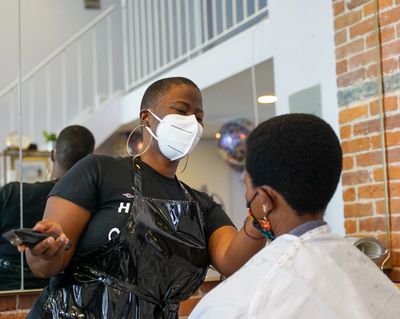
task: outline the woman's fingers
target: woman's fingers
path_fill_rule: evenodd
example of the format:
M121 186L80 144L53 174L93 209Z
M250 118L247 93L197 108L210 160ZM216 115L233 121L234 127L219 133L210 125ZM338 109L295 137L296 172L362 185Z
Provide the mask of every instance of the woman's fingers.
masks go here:
M33 228L33 230L34 230L50 234L57 238L57 237L61 235L62 231L62 229L60 225L56 222L51 220L41 220L43 221L39 221Z
M43 240L30 249L32 255L40 257L46 259L51 259L54 257L59 255L62 250L68 250L71 246L70 240L67 237L63 232L60 224L54 221L50 220L43 220L38 222L33 229L47 234L50 236Z
M17 246L18 251L22 253L23 252L25 251L26 247L26 245L22 244Z
M61 251L65 249L65 245L67 244L65 235L64 237L59 238L55 239L53 237L49 237L40 242L30 249L32 255L44 258L45 259L51 259L54 257L59 255Z

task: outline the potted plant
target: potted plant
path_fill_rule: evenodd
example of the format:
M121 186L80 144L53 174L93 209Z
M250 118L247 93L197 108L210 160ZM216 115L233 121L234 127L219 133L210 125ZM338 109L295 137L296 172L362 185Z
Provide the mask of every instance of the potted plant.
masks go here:
M43 135L46 142L46 146L48 151L50 151L54 149L56 140L57 137L55 133L48 133L47 131L43 130Z

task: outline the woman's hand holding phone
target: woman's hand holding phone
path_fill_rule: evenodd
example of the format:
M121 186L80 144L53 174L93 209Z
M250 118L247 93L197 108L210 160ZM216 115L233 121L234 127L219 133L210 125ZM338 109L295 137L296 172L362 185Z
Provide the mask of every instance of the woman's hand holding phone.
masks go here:
M61 251L69 249L71 245L70 241L63 232L60 224L52 220L42 220L36 224L33 228L33 230L48 235L48 237L40 241L35 245L31 247L27 247L24 243L18 246L18 250L22 252L26 249L29 249L31 254L36 257L40 257L46 260L49 260L58 255L62 252Z

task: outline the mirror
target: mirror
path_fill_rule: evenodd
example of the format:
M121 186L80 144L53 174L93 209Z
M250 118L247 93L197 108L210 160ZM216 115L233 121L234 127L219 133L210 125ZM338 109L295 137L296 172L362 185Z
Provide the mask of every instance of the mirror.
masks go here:
M64 126L77 121L75 117L78 112L87 112L87 106L99 105L102 98L102 92L109 90L111 84L114 90L119 90L122 86L120 78L106 83L99 80L96 89L88 75L102 79L105 72L120 72L121 66L112 70L113 56L111 51L105 62L105 54L95 54L97 50L102 51L107 41L109 50L113 44L110 40L120 42L120 29L121 11L117 5L120 1L104 0L100 10L86 10L83 1L74 0L70 1L9 1L0 2L1 27L0 38L3 44L1 52L2 72L0 79L0 99L1 123L0 127L1 163L0 185L2 186L1 218L2 234L4 229L26 227L32 227L43 212L48 187L35 188L36 200L31 190L24 184L22 196L25 208L22 214L18 212L20 205L20 185L13 184L12 200L6 196L11 193L10 186L5 184L14 181L22 181L30 185L34 182L43 182L49 178L50 164L50 152L53 146L52 135L57 134ZM16 250L1 237L0 244L6 246L0 255L0 291L40 288L47 284L47 280L36 279L27 269L27 265ZM19 16L21 31L21 104L17 103L19 98L17 81L18 69L18 38ZM92 61L93 56L97 58L96 65L105 65L109 62L109 67L96 70ZM115 59L122 60L120 56L114 55ZM115 37L110 33L111 29L115 33ZM121 52L120 45L115 50Z
M281 1L245 0L203 1L155 0L102 0L100 9L85 9L82 0L37 1L21 0L22 56L22 107L19 115L17 89L5 90L17 77L18 2L11 0L1 0L0 9L0 31L2 74L0 78L1 150L6 149L5 138L12 131L29 138L24 144L36 143L37 150L26 151L27 145L17 145L24 150L23 173L25 182L46 180L49 168L49 152L52 146L46 143L43 132L58 134L64 126L74 123L86 125L94 132L98 146L96 152L114 156L125 155L126 136L137 124L141 96L149 83L159 77L182 75L192 79L202 88L205 114L204 136L187 163L181 162L179 177L194 187L210 194L225 207L237 227L241 227L245 214L244 191L240 166L240 148L229 155L229 145L218 144L221 139L237 132L247 135L248 128L275 115L290 112L308 112L321 116L331 124L341 138L345 152L343 179L327 211L326 218L334 230L341 234L359 235L366 232L372 233L390 246L385 223L381 217L378 226L358 220L361 214L385 216L388 212L387 179L384 168L382 128L379 124L383 98L382 92L369 99L360 111L373 115L375 121L368 121L361 117L354 120L346 110L353 107L349 94L353 84L346 83L347 56L342 52L346 41L337 21L333 30L332 22L341 10L332 12L331 3L322 1L309 7L306 22L304 8L294 0ZM1 165L1 184L22 178L17 169L19 152L15 149L14 158L2 156ZM13 289L33 288L17 273ZM270 105L258 102L258 97L273 94L279 99ZM372 75L380 67L379 56L373 56L368 67ZM371 81L371 90L378 92L379 82ZM369 41L370 49L376 48L376 42ZM363 140L365 134L373 147ZM371 188L372 182L380 182Z
M1 208L0 215L0 222L1 234L7 229L8 223L16 227L20 224L20 189L16 172L19 166L12 160L18 156L20 141L20 113L18 109L18 93L13 84L18 75L18 36L18 3L14 1L2 1L0 4L0 12L7 12L6 15L1 14L0 25L2 32L0 32L0 40L2 44L1 57L0 96L0 112L1 116L0 135L0 171L0 186L4 185L8 180L15 180L16 182L5 190L2 194L0 201ZM19 254L10 253L10 249L13 249L2 236L0 239L0 286L2 290L20 289L22 284L20 268L21 260ZM6 195L13 195L14 206L12 215L6 216L3 210L3 203L6 199ZM9 151L13 157L7 156L6 151L6 145L9 145Z

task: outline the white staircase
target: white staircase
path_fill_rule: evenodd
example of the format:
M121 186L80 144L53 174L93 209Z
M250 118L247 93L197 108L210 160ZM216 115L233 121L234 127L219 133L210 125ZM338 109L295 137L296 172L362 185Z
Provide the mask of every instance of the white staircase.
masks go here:
M22 98L22 128L19 129L17 94L18 80L14 81L0 92L0 147L5 148L5 135L15 130L30 137L31 141L42 144L42 130L57 133L68 124L91 122L91 129L97 132L97 144L103 141L119 127L122 107L121 97L182 64L204 54L208 50L268 16L267 0L122 0L120 5L112 5L72 37L25 75L21 78Z

